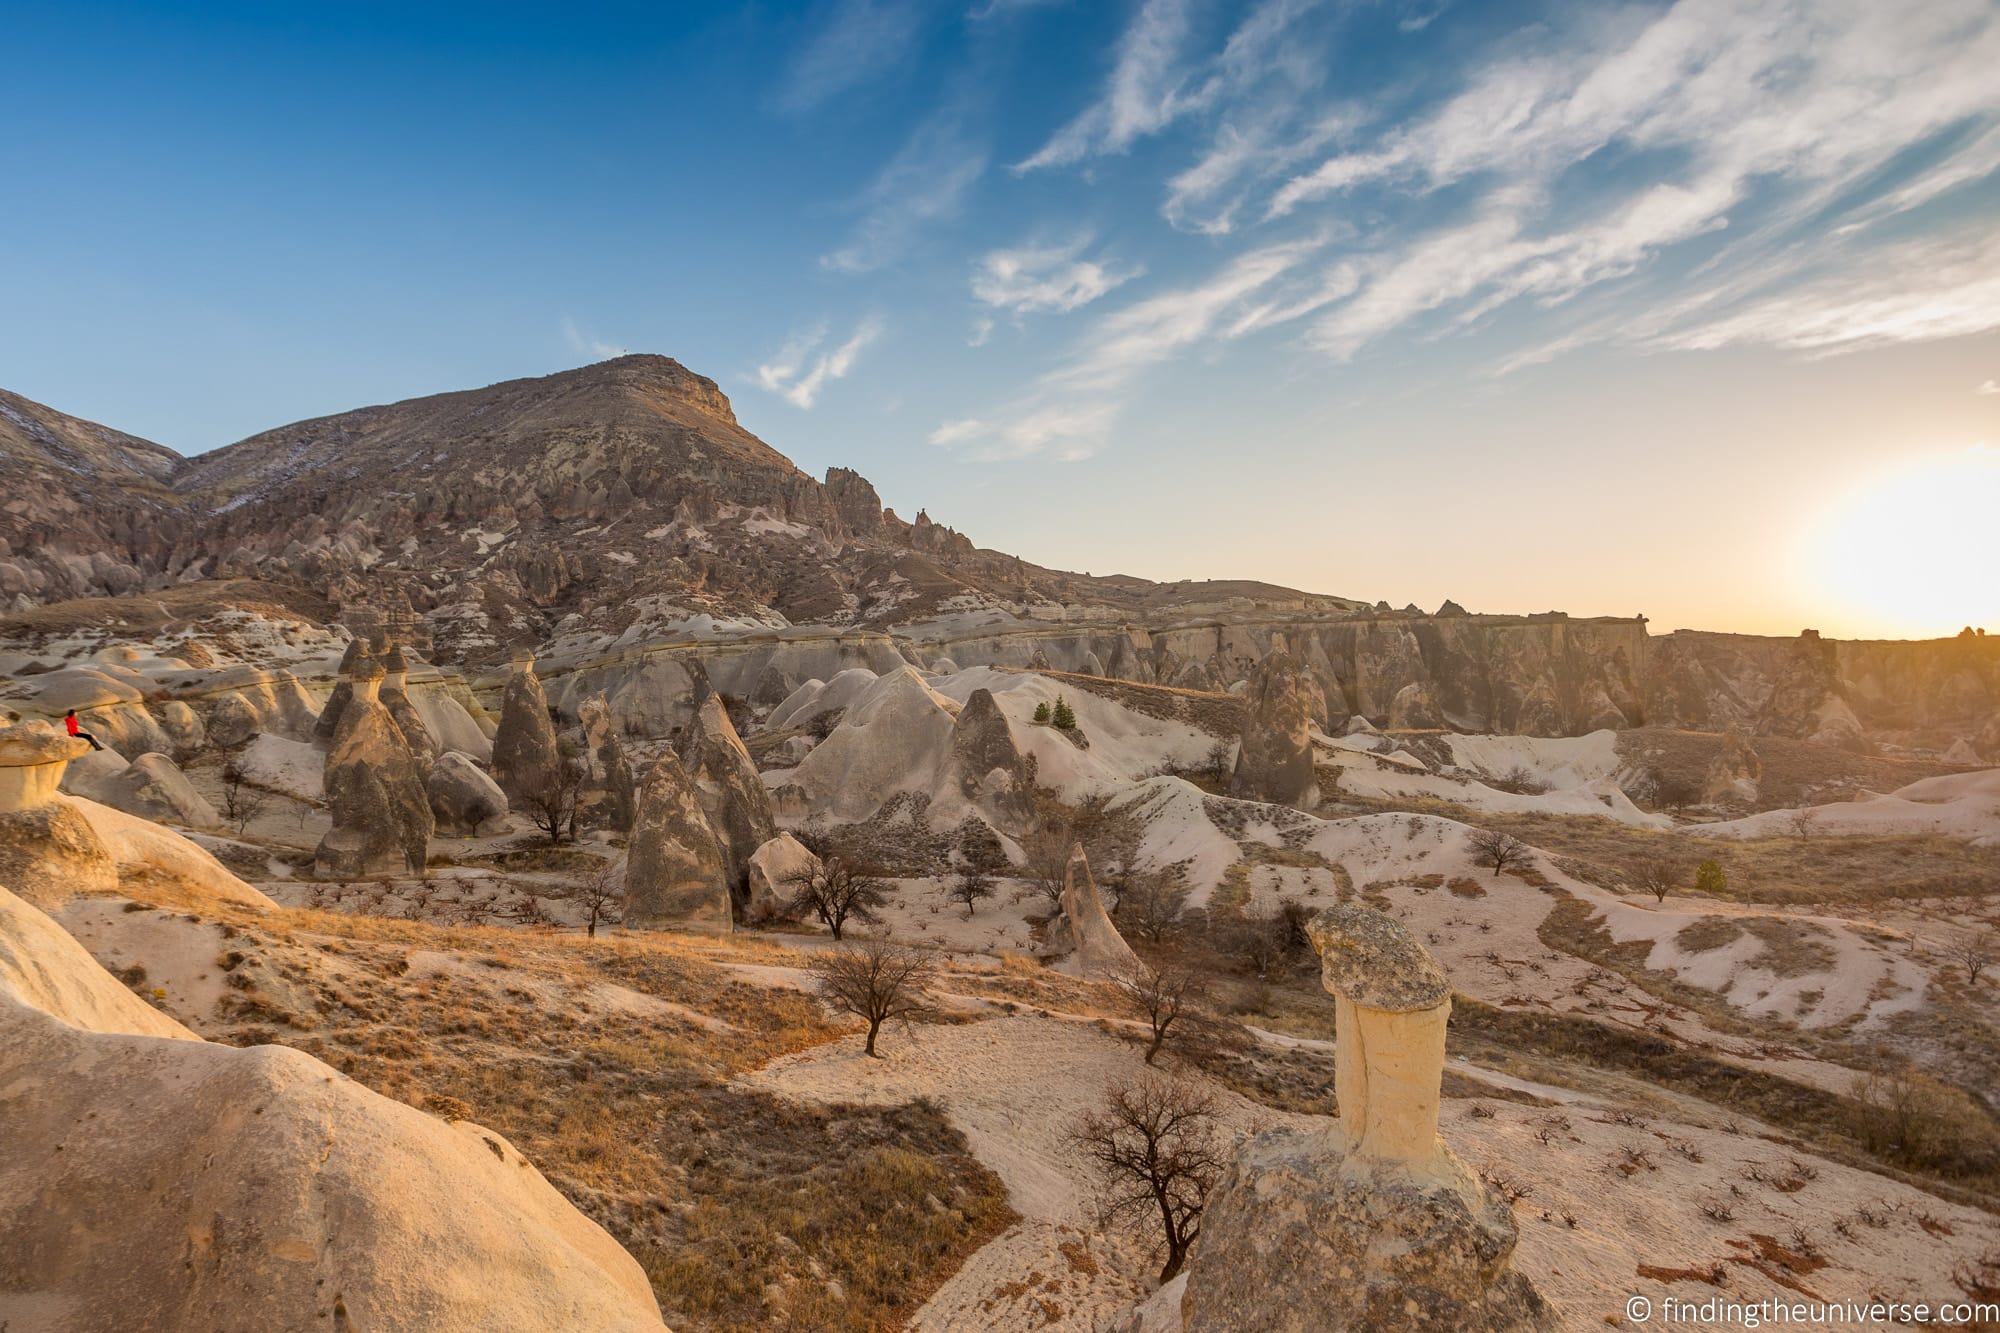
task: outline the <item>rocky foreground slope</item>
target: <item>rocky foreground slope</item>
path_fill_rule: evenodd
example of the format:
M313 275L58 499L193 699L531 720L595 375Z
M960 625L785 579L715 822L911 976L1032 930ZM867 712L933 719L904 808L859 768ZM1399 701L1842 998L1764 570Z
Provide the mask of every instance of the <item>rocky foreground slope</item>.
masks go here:
M649 730L672 730L688 719L647 712L703 671L726 693L767 703L848 667L1032 666L1210 690L1231 688L1276 647L1297 655L1317 684L1323 726L1358 715L1379 726L1550 735L1646 725L1752 732L1856 747L1881 738L1943 751L1962 741L1977 758L2000 756L2000 636L1913 643L1853 643L1684 632L1652 637L1643 619L1470 615L1449 602L1434 615L1250 582L1177 583L1061 573L982 547L921 513L905 522L861 475L838 467L816 480L741 426L717 384L664 357L637 354L567 372L297 422L195 458L0 393L0 606L0 641L32 653L92 631L262 621L391 631L448 668L495 672L516 644L535 644L553 683L574 672L577 700L603 690Z

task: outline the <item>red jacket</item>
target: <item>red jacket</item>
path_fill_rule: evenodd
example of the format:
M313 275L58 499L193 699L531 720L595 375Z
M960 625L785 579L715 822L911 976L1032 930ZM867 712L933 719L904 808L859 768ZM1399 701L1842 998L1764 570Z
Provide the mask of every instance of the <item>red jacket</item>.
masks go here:
M73 737L79 733L79 722L75 715L71 714L66 716L65 721L67 733Z

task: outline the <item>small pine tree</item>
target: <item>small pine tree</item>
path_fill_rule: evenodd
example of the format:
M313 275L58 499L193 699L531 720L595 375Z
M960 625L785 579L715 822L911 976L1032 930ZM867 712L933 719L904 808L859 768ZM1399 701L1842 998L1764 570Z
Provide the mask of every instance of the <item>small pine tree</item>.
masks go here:
M1034 722L1040 724L1048 724L1051 720L1051 710L1048 702L1044 701L1037 704L1033 717Z
M1701 862L1696 870L1695 887L1696 891L1703 894L1720 895L1726 890L1726 879L1723 869L1716 860L1708 859Z
M1052 721L1055 727L1066 731L1074 729L1077 724L1074 712L1064 696L1059 696L1054 706Z

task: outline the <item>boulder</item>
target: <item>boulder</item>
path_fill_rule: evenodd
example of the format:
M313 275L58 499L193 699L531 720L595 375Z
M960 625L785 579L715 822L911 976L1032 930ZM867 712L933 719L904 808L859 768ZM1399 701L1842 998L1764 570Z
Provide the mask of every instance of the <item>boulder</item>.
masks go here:
M1311 736L1316 691L1299 661L1286 652L1273 652L1258 661L1246 688L1241 744L1229 792L1238 797L1310 809L1317 804L1319 793L1315 775Z
M92 797L127 813L160 822L205 829L217 828L221 821L213 805L196 791L186 776L166 754L147 753L130 762L125 768L100 782Z
M757 849L750 857L745 920L766 919L776 914L793 893L792 882L794 877L817 868L819 859L790 833L781 833Z
M458 751L447 751L434 763L426 783L426 791L438 832L458 836L469 836L492 830L504 820L509 808L506 795L494 780L478 766L470 756Z
M627 926L666 926L726 933L732 929L732 897L723 854L691 779L671 750L661 754L640 791L637 816L631 836L626 871L624 919Z
M326 880L424 873L434 820L420 769L395 721L378 697L383 668L371 659L357 665L325 767L325 796L333 824L315 851L315 876Z
M205 732L212 743L223 748L232 748L248 742L259 732L260 722L255 710L246 698L233 690L217 697L211 707ZM334 709L330 700L329 711ZM348 688L343 681L341 688ZM329 727L328 739L332 731Z
M1399 921L1373 909L1348 905L1321 912L1307 930L1322 958L1322 984L1337 997L1335 1083L1340 1119L1333 1130L1270 1130L1251 1139L1210 1197L1180 1310L1188 1333L1254 1328L1282 1333L1329 1329L1408 1330L1547 1330L1556 1327L1553 1314L1528 1280L1508 1267L1517 1236L1510 1203L1475 1177L1436 1134L1451 989L1436 961Z
M718 694L711 691L700 702L681 744L680 757L722 851L726 878L733 895L745 899L750 856L778 833L769 795Z
M1048 927L1044 952L1064 973L1090 979L1134 979L1146 971L1143 963L1123 939L1109 915L1096 888L1083 846L1079 843L1072 847L1065 869L1065 881L1058 912Z
M493 739L492 774L516 807L524 806L531 794L548 790L556 780L563 759L543 688L535 673L532 656L518 651L513 660L513 671L504 690L500 720Z
M570 1205L502 1137L469 1122L450 1123L373 1092L301 1051L276 1045L242 1048L203 1041L132 995L45 915L0 890L0 1087L0 1143L0 1326L21 1330L382 1328L661 1330L658 1309L642 1269L605 1232Z

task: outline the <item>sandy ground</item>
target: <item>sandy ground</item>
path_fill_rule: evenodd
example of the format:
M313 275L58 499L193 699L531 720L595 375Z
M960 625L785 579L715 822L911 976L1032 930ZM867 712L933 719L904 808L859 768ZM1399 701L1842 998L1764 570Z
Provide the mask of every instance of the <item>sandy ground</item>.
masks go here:
M1447 1100L1442 1128L1448 1143L1477 1170L1528 1189L1515 1206L1521 1237L1515 1260L1556 1308L1564 1328L1604 1328L1629 1295L1764 1298L1806 1294L1824 1298L1958 1299L1953 1270L2000 1245L2000 1222L1880 1177L1800 1154L1765 1138L1748 1122L1734 1132L1626 1116L1588 1098L1500 1079L1565 1101L1545 1108L1483 1098ZM1026 1015L887 1035L881 1061L866 1060L855 1038L775 1062L746 1081L786 1095L823 1102L934 1099L943 1104L978 1156L1002 1178L1023 1221L978 1252L917 1314L913 1329L1098 1329L1152 1289L1157 1259L1133 1232L1106 1233L1097 1224L1081 1164L1063 1139L1063 1128L1114 1079L1129 1078L1141 1068L1134 1048L1085 1026ZM1225 1092L1226 1122L1232 1135L1271 1123L1330 1123L1268 1111Z

